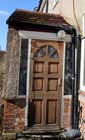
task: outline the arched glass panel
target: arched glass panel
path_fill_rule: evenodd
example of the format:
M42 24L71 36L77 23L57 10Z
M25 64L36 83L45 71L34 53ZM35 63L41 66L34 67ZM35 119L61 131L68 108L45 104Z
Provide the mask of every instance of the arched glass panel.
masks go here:
M41 47L35 52L34 57L42 57L46 56L46 46L43 46Z
M41 57L48 56L50 58L59 58L57 50L53 47L49 45L46 45L41 47L35 52L34 57Z
M54 51L50 57L51 58L58 58L58 54L56 50L55 53Z
M55 49L56 48L51 47L53 46L48 46L48 55L51 55L53 51L54 53Z

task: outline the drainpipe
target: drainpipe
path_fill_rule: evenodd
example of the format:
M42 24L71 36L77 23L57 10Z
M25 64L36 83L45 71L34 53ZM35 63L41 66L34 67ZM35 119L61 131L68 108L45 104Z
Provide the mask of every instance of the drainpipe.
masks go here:
M72 36L72 128L74 129L78 129L79 127L79 106L78 95L79 85L79 81L80 67L80 41L81 43L80 39L81 41L80 37L76 31L76 29L74 33Z
M78 129L79 119L79 115L78 108L79 104L78 100L78 96L79 82L79 77L80 63L80 59L79 55L80 51L80 36L77 35L76 30L77 29L75 29L71 27L70 26L69 30L71 33L70 32L72 39L72 78L71 76L72 82L72 114L71 112L72 116L71 114L72 128L74 129ZM62 29L65 31L65 28Z
M79 85L80 71L80 58L81 46L80 48L81 44L81 38L79 34L78 35L77 30L71 27L69 29L72 39L72 78L71 76L72 82L72 111L71 115L72 113L71 117L72 127L74 129L78 129L79 127L79 106L78 95ZM65 28L62 29L65 31Z
M79 111L80 107L80 104L78 99L79 93L78 93L80 82L79 84L80 78L80 65L81 51L81 37L78 33L77 35L76 40L77 45L76 43L76 52L77 50L76 55L76 88L75 86L76 91L74 92L76 92L75 103L75 116L76 114L75 120L76 124L75 122L75 128L78 129L79 129L79 115L80 109Z
M79 39L76 32L76 29L73 29L72 27L68 30L72 32L70 33L72 38L72 75L71 80L72 78L72 117L71 115L72 119L71 117L72 124L72 128L74 129L78 129L79 120L78 109L78 96L79 82L78 84L79 80L78 78L79 78L78 74L80 66L79 63L80 59L79 61L79 57L77 57L77 56L79 52L78 47L79 49L78 44L80 47L79 43ZM64 29L63 29L64 31L66 30Z
M75 103L75 33L72 33L72 78L71 76L72 80L72 120L71 118L72 122L72 128L75 128L75 118L74 120L75 116L75 107L74 109Z
M71 115L72 119L71 117L72 124L72 128L74 129L78 129L79 127L79 105L78 96L79 84L80 66L80 58L81 46L80 48L81 44L81 39L80 34L79 36L75 28L70 27L69 30L71 33L70 32L72 39L72 78L71 76L72 82L72 117ZM65 31L64 27L63 30Z

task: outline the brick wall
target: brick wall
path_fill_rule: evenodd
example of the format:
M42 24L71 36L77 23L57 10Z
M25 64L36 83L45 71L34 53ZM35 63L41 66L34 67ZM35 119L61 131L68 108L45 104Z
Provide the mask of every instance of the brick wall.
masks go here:
M84 136L85 139L85 93L84 92L80 92L79 98L80 102L80 107L82 107L82 111L80 115L80 125L79 126L83 136Z
M70 95L65 95L64 98L64 114L63 118L64 116L63 120L63 124L65 128L71 128L71 102L72 96Z
M82 103L81 101L82 111L82 116L81 120L80 129L85 139L85 103Z
M4 116L4 121L3 128L5 132L13 132L14 130L17 131L23 130L25 127L25 99L15 99L17 100L5 101Z
M24 129L25 129L25 114L26 100L24 99L15 99L17 100L5 101L4 116L4 125L3 125L5 133L6 132L20 131ZM71 126L71 96L64 96L64 113L63 124L65 128L70 128Z

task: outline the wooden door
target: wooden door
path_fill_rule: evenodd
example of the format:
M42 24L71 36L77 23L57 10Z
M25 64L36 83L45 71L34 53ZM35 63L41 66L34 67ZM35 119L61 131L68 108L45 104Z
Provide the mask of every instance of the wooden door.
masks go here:
M32 40L31 56L30 71L30 86L29 105L29 112L28 121L29 119L28 125L34 127L42 127L40 128L46 127L50 127L53 129L54 127L59 128L61 127L61 101L62 97L61 90L62 84L61 80L62 76L62 59L63 47L63 43L61 42L46 41L36 40Z

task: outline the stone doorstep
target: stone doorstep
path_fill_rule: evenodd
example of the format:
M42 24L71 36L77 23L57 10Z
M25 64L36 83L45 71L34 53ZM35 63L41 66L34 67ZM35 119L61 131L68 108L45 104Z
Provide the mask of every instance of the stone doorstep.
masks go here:
M42 135L44 136L38 135L37 136L35 135L27 137L20 137L22 138L18 137L20 138L16 138L16 133L3 133L1 137L0 135L0 140L56 140L56 137L50 136L46 136Z
M1 137L0 135L0 140L16 140L16 133L2 133Z
M55 137L51 136L47 135L48 136L44 135L46 136L42 135L44 136L39 135L35 135L27 137L28 138L24 137L18 138L16 137L16 133L2 133L2 136L0 136L0 140L69 140L67 139L58 139L58 138L54 136ZM81 137L79 138L75 138L75 140L85 140Z
M57 138L59 134L54 133L56 134L52 134L40 133L41 134L37 133L32 133L34 132L30 133L25 132L27 133L20 132L22 133L18 133L16 137L18 139L26 138L29 139L36 139L34 140L38 139L42 139L46 140L44 139L48 140L47 139L49 140L52 139L50 140L55 139Z
M16 133L3 133L1 137L0 135L0 140L56 140L56 136L46 135L31 135L27 136L27 137L23 135L24 136L20 135L22 136L19 136L19 138L16 137Z

